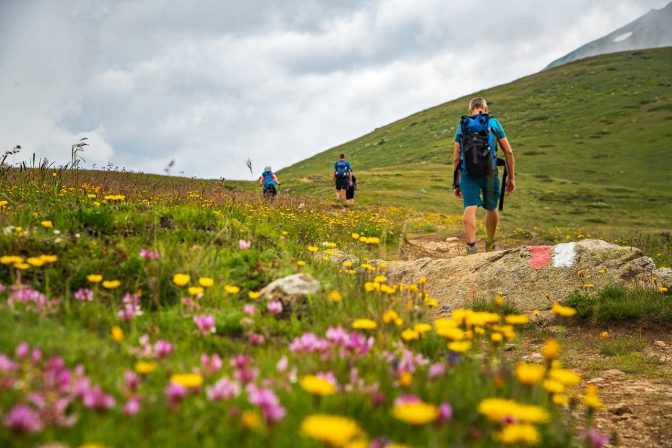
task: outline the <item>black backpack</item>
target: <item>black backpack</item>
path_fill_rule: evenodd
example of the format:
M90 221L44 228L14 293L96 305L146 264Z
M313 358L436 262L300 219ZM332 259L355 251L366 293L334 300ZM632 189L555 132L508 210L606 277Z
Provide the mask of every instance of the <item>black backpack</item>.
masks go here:
M460 141L462 156L467 174L472 177L481 177L490 173L495 169L496 153L496 149L493 136L490 131L489 126L489 120L490 118L488 114L480 114L473 116L462 116L460 123L461 129L461 134Z

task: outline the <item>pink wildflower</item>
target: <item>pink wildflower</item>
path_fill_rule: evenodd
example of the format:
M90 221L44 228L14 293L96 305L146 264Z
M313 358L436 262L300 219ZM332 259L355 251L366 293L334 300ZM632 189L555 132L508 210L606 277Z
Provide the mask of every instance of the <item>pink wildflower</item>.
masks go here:
M283 307L282 302L276 300L276 301L269 302L267 305L267 309L271 314L276 315L280 314L283 310Z
M158 359L164 359L172 353L174 348L172 343L168 341L164 340L158 340L154 345L154 351Z
M168 406L170 410L176 409L187 394L187 389L180 385L174 383L170 383L164 391L168 399Z
M140 383L140 379L136 373L130 370L126 370L123 376L125 385L128 391L132 391L136 390Z
M25 358L28 354L30 350L30 346L27 342L23 341L16 348L15 353L18 358L21 359Z
M265 341L265 339L263 335L254 333L248 336L248 342L253 346L258 346L262 345Z
M121 309L119 310L118 315L121 320L127 321L131 321L135 317L141 315L142 313L139 303L139 295L127 293L122 300L123 304Z
M210 334L214 334L216 332L215 321L214 317L211 315L199 315L193 317L193 320L203 336Z
M4 419L4 424L13 431L17 433L32 433L40 431L42 429L43 425L38 414L28 406L24 404L18 404L11 409Z
M281 405L276 395L271 389L258 387L253 384L248 384L246 389L250 403L259 407L265 420L270 423L277 422L283 419L286 414L285 410Z
M92 301L93 299L93 292L91 289L87 288L80 288L73 295L76 300L85 301Z
M256 312L256 308L255 305L249 304L247 304L243 306L243 311L245 314L252 315Z
M240 387L237 383L226 378L222 378L212 386L206 389L206 393L208 398L213 401L218 401L227 400L234 397L238 396L240 393Z
M140 408L140 397L136 395L129 398L123 407L123 411L124 415L129 416L134 416L139 412Z
M444 402L440 404L439 408L438 421L441 422L445 422L451 419L453 414L453 410L450 404L446 402Z
M115 399L110 395L103 392L100 386L94 386L88 390L85 394L83 398L83 403L85 407L93 409L99 411L105 411L111 409L116 403Z
M428 374L429 379L432 380L444 374L445 372L445 366L442 362L438 362L433 364L429 367Z
M148 249L142 248L139 255L143 258L147 260L154 260L159 258L159 253L150 249Z
M239 240L239 248L242 250L246 250L250 248L251 246L251 241L241 240L243 239Z
M308 353L323 352L329 349L329 343L327 340L319 338L313 333L308 332L296 338L290 343L289 348L290 352L295 353Z
M212 356L208 356L206 353L202 353L200 359L202 364L205 369L211 373L215 373L221 369L223 362L221 358L218 354L213 354Z

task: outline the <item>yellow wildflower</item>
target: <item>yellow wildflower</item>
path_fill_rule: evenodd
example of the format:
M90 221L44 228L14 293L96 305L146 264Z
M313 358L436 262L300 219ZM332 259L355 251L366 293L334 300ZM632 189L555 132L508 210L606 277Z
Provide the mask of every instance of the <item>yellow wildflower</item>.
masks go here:
M366 319L362 318L363 319L356 319L352 324L352 328L354 329L371 330L376 328L377 326L376 322L370 319Z
M544 343L541 349L541 353L546 360L552 360L558 357L561 351L561 348L558 342L554 339L550 339Z
M173 279L172 279L174 284L180 287L182 287L188 284L190 280L190 275L188 274L177 273L173 275Z
M26 262L32 266L36 267L40 267L44 265L45 264L43 260L38 257L31 257L27 258Z
M459 342L452 342L448 343L448 348L449 350L457 353L461 353L465 352L471 348L471 342L469 341L461 341Z
M240 290L241 289L237 286L231 285L225 285L224 290L229 294L237 294Z
M53 225L52 221L48 220L41 221L41 226L46 229L49 229L53 227Z
M305 375L299 379L299 385L306 391L314 395L323 396L328 396L332 395L336 393L336 386L329 381L323 378L313 375Z
M117 343L119 344L123 341L124 337L124 334L122 329L118 326L113 326L111 330L112 339Z
M191 388L193 389L198 388L202 385L204 380L202 375L197 373L179 373L171 375L170 380L171 383L179 385L186 388Z
M91 283L99 283L103 280L103 276L99 274L91 274L86 276L87 281L88 281Z
M583 400L584 404L590 408L597 410L601 409L603 406L601 399L600 399L597 387L593 385L589 385L586 389L585 394Z
M107 289L114 289L120 286L121 284L122 283L118 280L106 280L102 282L102 286Z
M199 285L204 288L208 288L213 286L214 284L214 279L210 277L200 277L198 280Z
M40 255L39 258L45 263L54 263L58 261L58 256L54 255Z
M140 374L145 375L149 374L156 370L158 366L158 364L154 361L138 361L135 365L135 371Z
M515 315L509 315L505 316L505 321L507 324L514 325L520 325L527 324L529 321L529 315L525 314L517 314Z
M569 369L555 368L550 370L549 374L549 378L554 380L560 382L565 385L578 385L581 381L581 376L575 372Z
M532 385L540 383L544 379L546 368L544 365L529 364L523 363L519 363L516 367L515 373L517 378L520 383L528 385Z
M430 324L424 323L420 322L422 323L416 323L413 328L413 330L417 332L421 335L431 330L432 328Z
M333 290L329 293L328 297L332 302L337 303L341 301L342 300L342 296L339 291Z
M400 385L407 388L411 386L413 381L413 377L411 372L406 371L402 371L400 375L399 380Z
M248 297L252 300L256 300L260 298L261 294L261 292L249 291L248 293Z
M204 292L204 288L200 286L190 286L188 289L188 294L192 296L199 296L203 294Z
M360 234L358 233L353 232L351 235L352 239L357 240L359 240L360 236Z
M504 427L499 437L502 443L507 445L511 444L520 444L535 445L539 443L540 439L539 431L533 426L529 424L523 424L515 423L513 424L509 424Z
M242 413L241 418L243 425L248 429L255 429L261 426L261 422L258 412L247 410Z
M308 246L307 249L310 253L314 253L320 250L319 249L319 248L315 246Z
M410 328L406 328L402 333L401 336L404 341L407 341L418 340L420 336L418 332Z
M607 331L603 331L599 334L599 338L603 340L608 339L609 337L609 333Z
M302 421L300 430L302 435L326 444L332 447L344 447L358 437L363 434L361 429L355 421L349 418L338 416L322 414L315 414L307 417Z
M392 414L395 418L404 422L410 425L418 426L433 422L438 417L439 411L436 406L422 402L411 402L409 403L401 403L393 407Z
M552 313L559 316L564 317L571 317L575 315L577 311L573 308L560 305L558 302L554 302L552 306Z

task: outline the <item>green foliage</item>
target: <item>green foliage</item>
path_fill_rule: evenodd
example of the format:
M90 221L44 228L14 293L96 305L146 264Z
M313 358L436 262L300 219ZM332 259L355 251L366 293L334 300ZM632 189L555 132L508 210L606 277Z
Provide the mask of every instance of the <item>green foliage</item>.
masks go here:
M628 321L640 321L645 324L652 325L672 325L672 303L670 296L652 288L631 290L620 287L607 287L595 294L588 294L576 292L561 303L577 309L577 316L595 323L623 322Z

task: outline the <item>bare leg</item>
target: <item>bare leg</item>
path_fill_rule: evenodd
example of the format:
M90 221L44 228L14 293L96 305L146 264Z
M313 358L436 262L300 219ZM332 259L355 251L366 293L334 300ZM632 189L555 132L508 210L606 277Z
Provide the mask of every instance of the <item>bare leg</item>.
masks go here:
M476 241L476 216L477 206L469 206L464 209L463 220L465 232L467 239L467 243L472 243Z
M487 235L489 242L494 240L498 224L499 218L498 210L487 210L486 213L485 223Z

